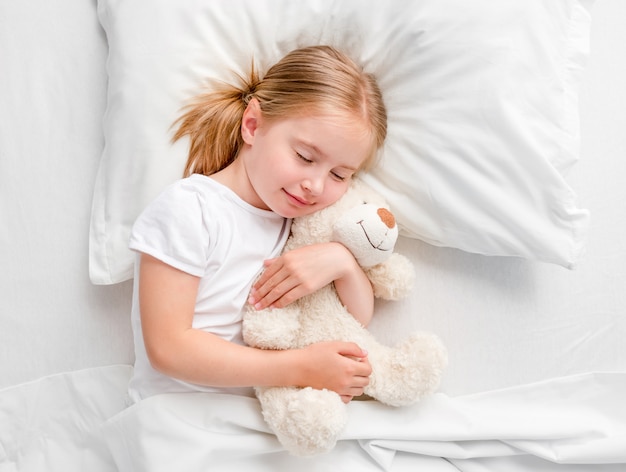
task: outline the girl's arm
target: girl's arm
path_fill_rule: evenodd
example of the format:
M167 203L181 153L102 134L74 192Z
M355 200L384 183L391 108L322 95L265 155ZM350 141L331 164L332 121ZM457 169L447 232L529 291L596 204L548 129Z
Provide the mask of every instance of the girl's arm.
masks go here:
M368 383L371 369L366 357L366 353L353 343L333 342L315 344L303 349L281 351L259 350L229 342L215 335L192 328L192 320L199 281L197 277L178 270L150 256L143 254L140 262L139 297L143 334L148 358L155 369L174 378L194 383L218 387L265 386L309 386L319 389L325 388L338 392L347 403L353 396L360 395Z
M369 281L349 250L340 243L330 242L311 245L289 251L277 258L266 261L266 269L254 286L252 292L251 302L258 311L269 306L283 307L303 296L312 293L329 283L333 282L341 300L351 314L364 326L368 325L373 315L374 301L373 290Z

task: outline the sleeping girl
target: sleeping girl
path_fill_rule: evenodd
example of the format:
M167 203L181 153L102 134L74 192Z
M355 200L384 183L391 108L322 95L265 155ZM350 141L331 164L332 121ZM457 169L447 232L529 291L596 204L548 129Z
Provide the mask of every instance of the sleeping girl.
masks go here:
M359 171L372 165L387 133L386 111L376 79L339 51L326 45L295 49L270 68L262 78L253 69L240 85L222 86L197 97L177 122L174 141L187 136L191 142L184 177L164 190L139 216L132 230L130 246L137 254L132 314L136 359L129 392L134 401L162 393L206 391L254 395L251 386L308 386L336 391L346 403L363 392L372 371L365 351L351 342L322 342L300 349L280 351L259 350L244 345L241 333L242 310L247 302L259 309L284 306L333 282L344 305L365 326L373 316L373 297L371 285L349 251L338 243L317 244L279 255L289 233L291 219L323 209L338 200L348 188L351 178Z

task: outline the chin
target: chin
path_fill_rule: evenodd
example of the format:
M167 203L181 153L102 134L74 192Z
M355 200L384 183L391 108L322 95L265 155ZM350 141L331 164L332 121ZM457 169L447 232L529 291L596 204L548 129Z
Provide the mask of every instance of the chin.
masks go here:
M317 207L299 208L289 207L291 208L284 208L273 210L276 213L283 217L291 219L308 215L314 212L318 209Z

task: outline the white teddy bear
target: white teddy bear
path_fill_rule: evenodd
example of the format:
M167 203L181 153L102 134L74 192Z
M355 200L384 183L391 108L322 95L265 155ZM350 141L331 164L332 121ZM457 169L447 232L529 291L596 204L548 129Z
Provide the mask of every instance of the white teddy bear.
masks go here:
M438 338L430 333L415 333L393 348L383 345L347 311L338 297L332 283L282 309L268 309L257 311L248 306L243 321L244 341L251 346L264 349L282 349L301 348L320 341L352 341L367 351L372 373L365 394L387 405L396 406L408 405L433 392L439 385L441 374L447 363L446 350ZM350 249L370 280L376 297L393 300L407 295L412 287L415 272L409 260L393 251L398 234L397 226L383 199L361 181L356 179L344 196L332 206L313 214L294 219L284 251L316 243L338 241ZM255 392L260 402L264 418L285 448L294 455L305 456L328 451L333 448L347 422L347 408L338 394L333 391L291 387L256 388Z

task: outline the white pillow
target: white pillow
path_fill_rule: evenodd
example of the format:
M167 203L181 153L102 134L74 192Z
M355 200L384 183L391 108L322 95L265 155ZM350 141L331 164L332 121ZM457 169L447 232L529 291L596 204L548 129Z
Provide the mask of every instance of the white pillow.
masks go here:
M127 247L130 229L139 212L165 185L181 177L188 145L184 140L171 147L171 126L182 106L204 86L208 77L232 80L232 72L245 73L252 57L263 70L295 47L326 43L342 48L377 76L388 108L389 134L379 167L363 178L387 197L405 235L430 243L488 255L519 256L571 267L582 252L589 213L577 207L576 196L562 176L577 159L579 143L577 89L588 51L591 0L423 0L419 1L341 0L231 0L227 1L167 0L98 0L98 13L109 42L109 79L108 106L104 121L105 145L95 187L90 237L90 274L92 282L109 285L132 277L133 256Z

